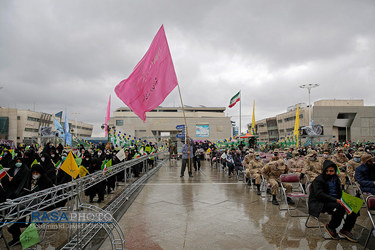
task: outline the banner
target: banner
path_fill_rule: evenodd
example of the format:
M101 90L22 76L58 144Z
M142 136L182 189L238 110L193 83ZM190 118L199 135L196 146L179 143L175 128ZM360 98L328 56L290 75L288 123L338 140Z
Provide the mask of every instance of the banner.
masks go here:
M209 137L209 125L196 125L196 137Z
M39 129L39 132L42 137L48 136L46 137L53 136L54 136L54 132L52 128L52 127L45 126L41 126Z
M125 153L123 149L120 149L118 153L117 152L116 157L121 161L123 161L124 160L126 156L125 157Z

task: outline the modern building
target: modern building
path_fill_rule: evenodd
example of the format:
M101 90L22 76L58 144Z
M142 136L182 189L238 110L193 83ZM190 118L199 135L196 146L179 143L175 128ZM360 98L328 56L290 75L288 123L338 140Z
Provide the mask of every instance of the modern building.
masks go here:
M0 107L0 139L13 141L16 145L22 143L27 143L34 140L41 136L40 131L41 128L50 127L50 131L54 131L53 116L52 114L27 110L20 110L13 108L8 108ZM83 137L91 137L93 129L93 125L73 120L69 120L69 125L70 131L74 136ZM62 126L64 127L64 121L61 121Z
M364 100L321 100L314 102L313 106L309 107L302 103L299 104L299 129L309 125L312 119L313 124L319 124L323 126L323 133L321 137L314 139L321 141L344 141L348 140L355 141L375 141L375 106L364 106ZM293 134L295 123L297 104L288 108L287 112L279 114L275 116L263 119L256 122L256 130L259 142L271 142L276 141L283 137Z
M128 108L122 107L114 111L113 115L110 119L109 126L115 126L117 130L123 133L150 141L158 142L163 138L167 139L170 138L183 137L184 131L176 128L179 125L183 125L185 124L183 112L180 107L159 107L151 111L146 114L147 118L145 123ZM229 138L232 134L232 125L229 117L225 116L225 107L194 107L186 106L184 107L188 131L188 135L195 140L205 140L216 141L225 138Z

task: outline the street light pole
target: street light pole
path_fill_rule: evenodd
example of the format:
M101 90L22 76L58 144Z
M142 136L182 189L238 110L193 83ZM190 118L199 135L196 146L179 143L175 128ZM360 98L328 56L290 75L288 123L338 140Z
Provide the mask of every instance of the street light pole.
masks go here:
M78 138L77 133L78 133L77 122L77 116L81 113L74 112L76 113L73 113L71 114L75 116L75 134L76 138Z
M311 118L311 89L319 86L319 84L305 84L298 87L303 88L304 88L308 90L308 96L309 100L308 104L309 110L309 124L310 126Z
M104 131L106 128L107 134L107 138L108 142L110 142L110 138L109 133L111 129L115 129L115 126L113 125L108 124L107 126L104 124L103 123L101 127Z

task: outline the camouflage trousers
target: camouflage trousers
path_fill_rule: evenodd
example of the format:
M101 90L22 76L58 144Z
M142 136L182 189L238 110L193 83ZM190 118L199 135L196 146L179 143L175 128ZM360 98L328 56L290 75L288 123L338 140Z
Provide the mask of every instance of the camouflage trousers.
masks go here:
M256 185L261 184L261 174L258 174L258 170L255 169L251 170L246 169L246 177L249 178L250 178L250 172L252 177L253 178L255 179L255 183Z
M271 177L268 181L271 186L271 194L274 195L278 195L279 191L279 188L281 185L279 180L272 178ZM285 183L283 184L286 190L286 193L291 193L292 191L292 185L288 183Z

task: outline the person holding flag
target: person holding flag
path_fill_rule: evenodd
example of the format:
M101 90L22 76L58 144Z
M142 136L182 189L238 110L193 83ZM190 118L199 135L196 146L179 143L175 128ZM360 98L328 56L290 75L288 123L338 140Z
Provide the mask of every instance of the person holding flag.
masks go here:
M342 194L341 183L339 178L337 175L337 167L335 163L329 160L325 160L323 164L323 170L321 174L315 178L315 179L312 183L309 198L308 207L310 215L317 217L322 213L326 212L332 215L330 222L324 226L324 227L332 239L340 239L340 238L336 231L337 227L340 226L346 212L345 208L342 204L341 200ZM342 228L339 232L340 235L352 242L359 242L352 234L351 231L355 224L358 214L353 212L348 214Z
M53 182L50 180L46 174L46 172L42 166L38 164L37 164L35 165L34 165L29 174L29 176L31 180L29 188L23 188L25 189L23 190L27 192L27 194L33 193L49 188L53 186ZM18 222L13 224L8 228L8 232L12 235L13 239L9 242L9 246L13 246L19 243L21 234L21 227L27 226L23 223L24 219L20 219L22 220L16 221ZM54 205L44 209L47 211L50 210L54 208Z
M7 198L12 199L14 199L23 196L27 194L24 189L30 189L31 182L30 184L31 173L30 169L23 163L22 158L16 158L14 165L7 171L7 176L5 176L2 180L2 184L7 195Z

